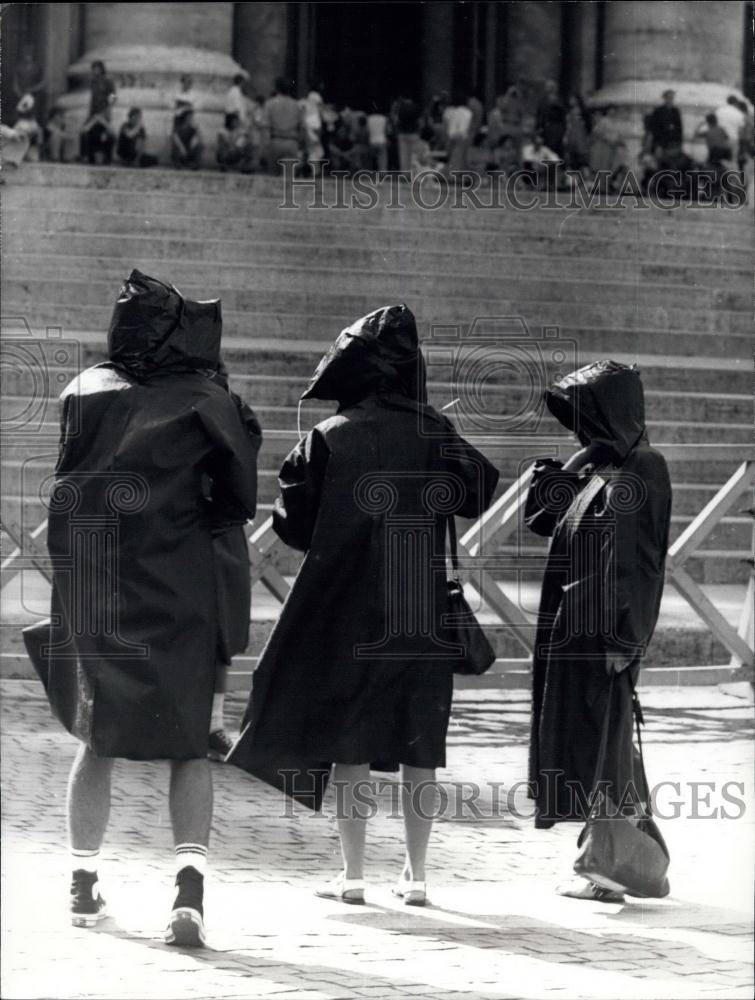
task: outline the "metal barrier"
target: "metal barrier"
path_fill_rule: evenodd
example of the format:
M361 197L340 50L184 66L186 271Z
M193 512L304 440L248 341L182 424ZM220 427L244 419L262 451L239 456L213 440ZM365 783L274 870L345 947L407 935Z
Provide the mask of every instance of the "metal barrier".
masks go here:
M738 627L731 625L685 568L686 561L697 552L706 538L742 495L755 484L755 460L746 460L669 548L666 564L666 579L682 596L731 655L732 679L751 679L755 656L755 505L740 512L753 516L753 537L749 580ZM529 654L533 652L533 626L521 608L507 596L485 566L485 552L493 544L504 542L518 527L532 470L530 466L459 539L459 552L462 565L474 569L475 583L471 585L502 624L510 629ZM290 592L290 585L275 563L276 549L284 544L276 536L271 516L250 535L249 543L252 583L261 582L281 604ZM1 565L0 586L4 587L17 573L29 568L37 569L49 581L51 577L50 561L43 543L47 522L43 521L33 532L26 532L16 523L2 525L15 547ZM508 562L509 568L532 568L521 557Z

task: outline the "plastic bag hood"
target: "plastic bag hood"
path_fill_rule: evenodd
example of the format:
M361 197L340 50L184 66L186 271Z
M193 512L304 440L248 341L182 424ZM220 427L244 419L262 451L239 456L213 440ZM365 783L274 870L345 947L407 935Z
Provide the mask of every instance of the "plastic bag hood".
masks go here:
M341 406L351 405L376 392L395 392L421 403L427 402L425 366L420 347L415 317L405 304L382 307L361 318L340 333L334 344L319 364L302 397L338 401Z
M625 365L611 360L602 360L587 365L555 382L545 393L545 401L550 411L562 425L577 433L582 444L601 443L610 450L614 459L622 462L645 434L644 394L638 367Z
M121 287L113 312L108 332L108 354L111 361L137 378L143 378L159 371L187 371L217 368L219 363L222 317L220 300L197 301L186 299L175 287L148 276L134 269Z

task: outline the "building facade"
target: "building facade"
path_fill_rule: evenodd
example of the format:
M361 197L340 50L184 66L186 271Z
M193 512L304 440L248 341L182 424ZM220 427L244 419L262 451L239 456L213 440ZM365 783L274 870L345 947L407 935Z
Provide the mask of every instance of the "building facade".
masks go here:
M58 101L76 123L87 111L89 63L102 58L119 90L116 125L132 104L143 108L149 133L163 134L181 74L192 73L198 98L198 124L216 129L229 79L241 69L248 72L253 92L266 96L279 74L290 78L301 96L315 83L329 100L366 110L386 105L400 93L424 100L439 92L477 94L488 107L507 84L516 83L535 101L546 79L555 80L563 96L578 92L595 105L615 103L629 142L641 132L643 114L658 102L661 91L673 85L690 133L705 112L722 104L729 93L752 95L752 3L741 0L595 0L520 0L468 3L437 0L421 3L271 3L67 3L3 4L3 114L11 118L15 80L20 62L35 61L44 80L40 93L40 111Z

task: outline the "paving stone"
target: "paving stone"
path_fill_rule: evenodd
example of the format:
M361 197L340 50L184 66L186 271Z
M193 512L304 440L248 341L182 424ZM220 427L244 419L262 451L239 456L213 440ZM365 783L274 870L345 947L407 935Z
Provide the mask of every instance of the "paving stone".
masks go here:
M320 817L288 808L279 794L225 766L213 768L216 804L206 902L209 949L187 953L162 945L161 933L172 897L172 858L165 764L116 763L111 825L103 850L101 875L112 915L95 932L70 928L66 911L68 859L65 847L65 782L77 744L53 720L34 682L4 681L0 683L3 816L3 997L108 998L123 1000L274 997L319 999L431 997L436 1000L647 997L681 1000L706 996L734 1000L751 995L753 794L752 716L749 706L712 688L655 689L646 695L646 757L652 779L681 783L682 818L660 822L672 852L672 896L662 901L629 901L623 906L569 900L554 894L554 887L568 875L579 827L572 824L537 833L525 816L445 820L434 828L428 875L432 905L412 912L389 893L403 860L402 824L390 815L390 786L377 795L380 809L368 835L367 906L356 908L314 898L313 887L340 867L332 799ZM526 775L526 707L521 692L460 691L456 700L447 768L440 776L447 789L476 780L484 789L497 780L507 789ZM689 781L743 782L746 808L739 820L692 820ZM237 726L245 701L229 698L227 720ZM507 725L513 705L524 725Z

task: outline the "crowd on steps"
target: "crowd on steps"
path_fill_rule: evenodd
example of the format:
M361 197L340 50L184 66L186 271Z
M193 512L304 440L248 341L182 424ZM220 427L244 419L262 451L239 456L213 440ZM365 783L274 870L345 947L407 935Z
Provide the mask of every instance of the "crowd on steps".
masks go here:
M213 160L220 171L277 173L282 159L297 161L301 171L347 172L397 170L415 177L425 171L451 178L463 172L511 175L524 170L531 185L542 186L550 174L561 187L572 182L566 171L580 173L586 182L598 178L605 191L620 191L630 170L639 174L644 190L654 175L670 170L686 175L705 170L717 186L724 171L737 171L743 179L753 153L751 108L733 93L722 106L706 113L691 136L686 134L672 88L662 93L660 104L645 117L642 144L637 165L629 155L616 106L592 107L576 92L563 99L554 80L542 80L537 87L512 84L487 109L477 95L437 93L423 106L412 96L402 93L386 106L375 103L364 111L324 99L324 84L313 82L304 98L296 99L292 81L279 77L270 96L250 94L246 75L238 73L225 94L223 127L213 136L205 135L197 122L198 100L192 76L185 74L174 97L169 129L169 156L172 167L194 170ZM119 94L102 61L91 63L89 115L76 135L60 105L52 105L43 124L37 120L34 84L26 79L14 81L18 100L13 127L3 126L4 162L17 165L25 159L60 162L77 157L80 162L152 167L160 161L151 151L141 107L131 107L117 131L111 116ZM688 140L705 140L705 158L694 158L684 149Z

